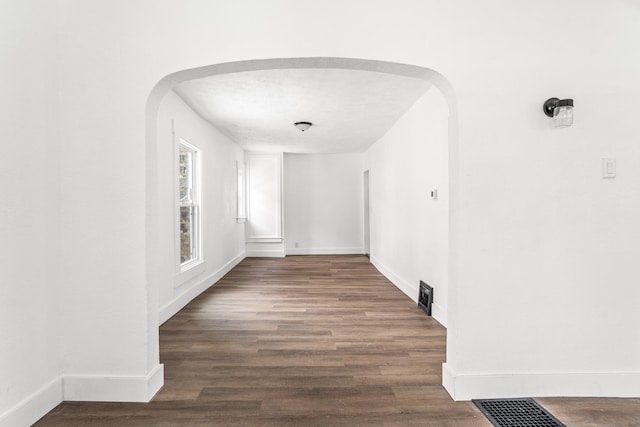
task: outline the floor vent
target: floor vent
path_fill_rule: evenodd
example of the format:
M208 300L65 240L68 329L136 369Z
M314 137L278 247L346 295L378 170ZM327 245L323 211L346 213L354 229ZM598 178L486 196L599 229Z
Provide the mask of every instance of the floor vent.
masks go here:
M420 281L419 290L418 306L423 309L427 315L431 316L432 312L433 295L433 288L422 281Z
M522 399L501 399L473 400L473 402L494 426L499 427L567 427L558 420L534 400L530 398L524 398Z

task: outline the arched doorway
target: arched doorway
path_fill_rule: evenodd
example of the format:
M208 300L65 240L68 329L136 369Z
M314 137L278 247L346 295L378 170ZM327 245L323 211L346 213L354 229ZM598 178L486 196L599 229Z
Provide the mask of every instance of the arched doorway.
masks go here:
M158 220L160 186L158 177L163 172L159 167L158 159L157 114L161 101L172 88L184 82L219 75L265 70L310 69L333 69L366 71L420 79L428 82L439 91L447 105L448 123L447 141L449 192L447 200L448 206L448 250L450 255L447 259L446 270L451 271L450 265L454 262L456 238L452 218L456 213L457 151L457 111L455 95L449 82L439 73L430 69L417 66L378 61L346 58L292 58L282 59L253 60L220 64L180 71L167 76L156 85L148 99L147 108L147 139L146 143L147 163L147 267L149 295L149 321L151 329L158 327L158 289L154 289L158 276L158 267L168 261L157 251L160 246L158 240L161 226ZM455 297L455 282L449 279L446 294ZM454 314L449 310L450 304L444 306L445 318L452 318ZM403 289L408 295L413 291Z

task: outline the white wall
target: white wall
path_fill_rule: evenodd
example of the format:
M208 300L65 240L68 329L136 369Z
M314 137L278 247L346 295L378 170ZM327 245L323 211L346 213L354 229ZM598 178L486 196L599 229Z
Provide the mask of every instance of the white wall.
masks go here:
M420 279L434 288L434 302L432 314L440 323L446 325L448 293L448 228L449 202L448 179L448 109L446 101L437 89L432 88L423 95L389 131L366 152L366 167L370 170L371 260L374 265L411 298L417 301ZM432 199L429 192L437 188L438 198Z
M6 198L0 213L3 232L1 284L18 287L0 300L2 317L11 320L2 332L13 342L24 337L18 348L2 346L1 359L10 361L0 371L11 386L0 389L0 414L20 414L22 400L30 401L61 370L40 371L57 357L17 357L39 349L47 335L65 373L116 380L122 386L113 393L119 399L130 399L130 383L146 385L158 371L158 298L153 277L157 248L147 241L158 231L151 210L154 205L154 134L146 124L145 107L152 87L163 77L179 70L246 59L326 56L376 59L430 67L445 76L456 91L458 140L452 147L448 351L444 382L456 398L539 394L640 395L640 330L639 289L640 227L635 227L639 210L640 110L640 60L634 55L640 35L640 9L631 1L586 2L581 0L523 2L456 0L337 1L305 2L294 0L223 2L197 2L187 5L177 0L88 2L80 0L10 1L3 3L1 48L10 65L1 67L3 158L29 159L33 167L22 191L16 191L7 176L1 185ZM540 106L552 96L575 98L575 126L562 130L552 129ZM601 180L601 157L618 158L618 179ZM52 267L46 274L28 264L12 248L17 246ZM89 382L77 389L79 398L102 398L106 389ZM28 207L43 214L44 223L24 212ZM4 175L25 170L5 162ZM558 43L558 28L567 35L569 43ZM148 109L155 125L154 99ZM42 299L26 303L33 294Z
M160 268L158 275L160 322L164 321L174 314L194 297L213 284L244 258L244 226L236 221L237 180L236 162L244 162L244 154L240 147L191 110L174 92L169 92L163 100L158 113L158 148L159 184L164 190L160 195L158 215L161 226L159 245L162 250ZM181 138L200 149L202 180L202 208L203 268L196 267L199 274L180 275L176 263L179 256L176 246L176 202L175 198L176 168L175 143Z
M363 155L360 153L323 155L315 154L284 154L284 201L285 241L287 254L363 254Z
M467 34L483 34L471 46L468 84L454 83L459 94L460 123L457 203L453 207L455 258L449 303L447 353L443 382L457 399L493 396L558 395L640 396L640 310L634 309L640 299L640 271L633 265L640 256L640 227L635 226L640 208L640 170L639 121L634 118L640 111L639 58L627 55L640 37L640 8L632 2L616 1L605 4L597 2L540 3L501 9L500 31L483 31L491 21L486 15L487 5L473 4L467 14L484 16L464 29ZM566 129L555 129L540 111L542 103L551 96L575 98L575 125ZM604 156L618 158L618 178L611 180L601 179L601 160ZM551 29L563 26L573 39L570 49L554 43ZM494 114L510 104L507 115ZM564 19L579 10L579 18ZM615 97L615 107L606 106Z
M0 189L1 198L0 205L0 425L29 425L37 420L42 410L58 403L62 399L60 346L57 338L60 324L56 306L62 304L58 266L60 177L56 101L59 94L52 89L57 79L56 30L53 23L61 17L53 4L43 3L37 12L19 2L3 2L0 20L0 57L4 58L0 71ZM20 414L6 410L21 407Z

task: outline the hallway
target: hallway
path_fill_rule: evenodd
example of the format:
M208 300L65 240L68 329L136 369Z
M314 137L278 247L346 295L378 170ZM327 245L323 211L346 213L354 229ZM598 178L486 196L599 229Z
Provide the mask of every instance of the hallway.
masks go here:
M422 312L415 304L377 272L364 256L291 256L284 258L247 258L217 284L201 295L160 328L161 363L165 364L165 385L150 404L65 402L39 421L36 426L343 426L491 426L471 402L453 402L441 384L441 365L445 358L445 329ZM541 403L567 425L640 425L639 400L593 399L540 399Z

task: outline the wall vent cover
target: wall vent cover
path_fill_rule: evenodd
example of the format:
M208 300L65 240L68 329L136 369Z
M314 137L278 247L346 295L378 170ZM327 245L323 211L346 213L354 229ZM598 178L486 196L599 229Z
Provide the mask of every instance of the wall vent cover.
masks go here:
M424 310L427 315L432 316L432 304L434 299L434 295L433 288L422 281L420 281L419 291L418 306Z
M499 427L567 427L558 420L534 400L530 398L523 398L521 399L499 399L473 400L473 402L494 426Z

